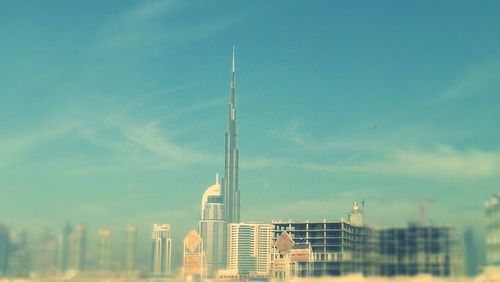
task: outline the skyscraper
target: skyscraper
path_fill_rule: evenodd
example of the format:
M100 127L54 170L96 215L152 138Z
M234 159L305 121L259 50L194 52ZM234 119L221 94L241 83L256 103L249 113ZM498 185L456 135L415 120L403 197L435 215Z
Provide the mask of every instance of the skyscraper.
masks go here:
M64 227L61 234L60 241L58 260L59 266L61 271L64 272L68 270L69 242L69 238L73 228L71 224L67 222Z
M111 231L108 229L101 229L98 233L98 270L105 272L110 271L111 269Z
M35 248L34 261L34 275L38 277L46 277L55 276L58 272L58 267L57 263L58 255L58 246L59 248L57 237L47 230L44 230L39 236L37 242L37 247Z
M127 229L125 245L124 263L124 267L125 271L130 272L132 272L136 270L136 265L137 232L137 228L133 225L128 225Z
M12 233L10 237L10 244L9 259L8 263L7 272L9 276L20 277L25 277L29 276L30 270L31 257L28 248L28 236L26 231L18 233Z
M225 170L222 194L225 212L225 218L228 223L238 223L240 220L240 197L238 185L239 152L237 145L237 115L236 94L235 59L235 50L233 46L232 63L232 71L230 91L230 100L228 114L228 126L225 138Z
M217 270L224 268L226 255L225 251L226 249L225 235L226 231L226 223L224 220L224 207L221 196L221 186L219 183L217 174L215 184L207 188L202 197L200 221L199 224L199 232L203 240L206 261L207 275L210 277L214 275Z
M7 226L3 224L0 224L0 276L6 275L8 263L10 244L10 235L9 230Z
M495 194L490 200L485 203L487 224L486 229L486 262L487 266L499 268L500 266L500 196Z
M234 223L228 225L228 258L227 267L240 277L267 277L271 264L272 246L274 231L274 226L270 224L242 223Z
M471 227L469 227L465 230L464 235L465 269L466 275L470 277L475 277L478 273L478 259L476 241L475 243L474 229Z
M68 242L67 265L67 270L80 271L84 270L85 266L86 250L86 231L83 225L79 224L74 227L68 237Z
M171 233L170 224L154 224L152 234L152 274L156 276L166 276L171 274L171 254L172 248Z

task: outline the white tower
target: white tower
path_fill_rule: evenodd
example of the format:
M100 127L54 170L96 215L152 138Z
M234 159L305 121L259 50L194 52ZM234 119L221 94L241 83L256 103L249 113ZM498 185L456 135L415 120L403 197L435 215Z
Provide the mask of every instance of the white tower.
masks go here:
M358 202L354 202L352 208L351 212L349 214L349 221L351 225L356 226L364 226L363 211L362 207L359 206Z
M154 224L152 234L152 274L156 276L167 276L171 274L171 251L172 245L170 224Z

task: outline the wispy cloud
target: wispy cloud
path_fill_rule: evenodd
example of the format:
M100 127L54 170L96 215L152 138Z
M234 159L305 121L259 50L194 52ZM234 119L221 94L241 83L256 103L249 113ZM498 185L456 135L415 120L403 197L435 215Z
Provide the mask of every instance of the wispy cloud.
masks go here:
M32 150L43 144L59 138L61 138L74 131L80 126L78 122L65 121L57 124L48 123L38 128L16 133L4 138L0 142L0 167L7 167L15 165L23 161Z
M176 164L180 165L193 164L202 164L215 162L217 158L207 154L188 149L169 140L164 134L156 122L151 122L139 126L135 125L125 124L118 125L120 130L127 142L130 142L139 146L145 151L151 154L162 158L171 165Z
M188 21L178 15L183 11L188 8L185 2L165 0L155 0L151 1L138 2L141 4L130 8L110 19L108 23L102 28L102 32L99 37L99 46L112 49L123 48L137 48L144 47L148 48L153 47L161 49L179 43L196 41L203 39L219 32L229 27L239 21L237 18L225 18L204 20L199 18L197 21Z
M323 162L265 157L250 159L242 163L242 167L249 169L265 169L270 167L281 168L290 168L331 173L350 173L377 174L385 177L400 176L470 180L483 179L500 175L500 151L489 151L472 148L461 150L449 145L439 145L429 148L416 147L402 148L385 148L378 151L371 151L370 158L364 158L359 155L353 155L351 159L345 159L329 162Z
M0 141L0 155L2 159L0 166L4 168L23 165L51 168L62 166L67 173L76 174L106 173L119 169L162 169L202 164L216 163L219 159L210 154L191 149L188 145L173 141L173 137L165 133L169 131L160 127L158 122L148 122L126 121L119 117L115 117L101 118L99 122L82 119L49 124L36 130L30 130L25 132L11 133L11 136ZM30 161L30 156L44 148L50 148L55 151L60 144L72 144L72 146L92 146L99 149L101 153L88 155L83 158L70 155L58 155L56 159L51 158L40 164ZM104 153L104 160L99 156ZM80 156L84 152L79 152Z
M227 103L227 98L223 97L211 100L198 101L184 108L178 110L175 114L177 115L181 115L188 114L198 111L200 111L217 107L228 104Z
M307 168L314 170L331 172L348 171L354 172L369 173L385 175L402 175L418 177L435 177L457 179L477 179L491 177L500 174L500 151L487 151L475 149L458 150L451 146L447 145L439 145L432 149L414 148L389 150L384 154L380 154L377 159L361 161L354 164L345 165L333 164L324 164L310 163L303 165Z
M439 97L439 99L448 100L458 99L470 96L489 94L494 95L500 95L500 58L491 58L486 61L470 67L457 81L447 89L445 89Z
M302 127L300 123L295 121L290 124L285 130L279 133L280 138L290 142L304 150L314 153L319 154L324 153L328 151L335 150L340 150L359 151L361 147L365 147L366 145L359 142L353 142L353 140L347 141L343 140L338 137L329 136L321 138L315 137L306 132Z

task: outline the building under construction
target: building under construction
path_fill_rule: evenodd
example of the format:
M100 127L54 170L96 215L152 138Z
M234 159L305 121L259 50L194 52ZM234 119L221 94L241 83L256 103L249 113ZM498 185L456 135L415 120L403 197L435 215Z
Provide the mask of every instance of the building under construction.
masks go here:
M446 226L424 225L411 224L406 227L396 228L376 229L366 226L363 218L364 202L360 205L355 202L349 215L349 221L341 220L337 222L324 221L304 222L274 222L274 257L275 261L271 270L271 277L278 278L286 278L290 276L306 277L311 276L340 276L355 273L359 273L365 276L413 276L421 274L428 274L434 276L456 276L463 275L463 260L458 232L455 228ZM309 249L311 254L306 254Z
M317 277L320 276L339 276L354 273L362 273L367 276L376 275L378 270L378 266L376 262L377 245L374 230L365 226L356 226L344 221L334 222L323 221L315 222L304 222L273 222L275 227L274 232L274 237L276 241L284 232L288 233L293 241L296 245L307 246L312 250L311 262L301 262L308 267L297 273L301 276L309 275Z
M382 276L413 276L421 274L428 274L434 276L458 276L463 275L463 259L460 249L460 243L457 230L453 227L409 224L409 226L398 228L389 228L378 231L380 274Z

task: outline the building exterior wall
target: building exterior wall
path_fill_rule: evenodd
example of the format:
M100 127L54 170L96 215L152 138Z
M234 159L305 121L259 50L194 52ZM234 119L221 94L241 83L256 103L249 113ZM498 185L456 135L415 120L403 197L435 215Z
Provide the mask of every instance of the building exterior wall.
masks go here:
M76 271L82 271L85 269L86 249L86 228L80 224L73 227L70 232L68 237L67 266L67 270Z
M487 222L486 229L486 264L489 266L500 266L500 196L496 195L486 202L485 207L486 218Z
M124 266L124 270L128 272L132 272L136 270L136 260L137 238L137 228L133 225L129 225L127 228L125 245Z
M459 251L459 242L454 228L441 226L432 226L410 225L408 227L383 229L379 233L379 242L380 274L383 276L413 276L421 274L429 274L433 276L457 276L463 274L463 259Z
M171 241L170 224L154 224L153 228L152 237L152 274L156 276L166 276L171 274L171 247L172 249Z
M9 230L7 226L3 224L0 224L0 276L2 276L6 275L8 263L9 256L10 242L10 234Z
M108 229L100 229L98 235L99 235L98 242L98 270L101 271L106 272L111 271L111 231Z
M213 277L219 269L225 269L226 259L226 235L227 229L226 222L224 219L224 207L221 195L221 186L218 181L218 177L217 175L215 184L207 188L203 196L201 206L201 212L199 226L199 233L203 240L206 263L207 275L209 277Z
M237 272L240 277L268 277L271 262L271 258L273 234L273 226L269 224L239 223L237 224L229 224L228 229L228 259L227 263L229 272Z
M375 275L377 269L371 253L375 251L371 237L373 234L373 230L367 227L361 226L354 226L346 222L332 222L322 221L320 222L290 222L284 223L278 222L274 222L274 238L277 239L283 231L287 231L296 243L309 243L312 251L312 269L307 269L312 276L338 276L353 273L362 273L366 275Z

